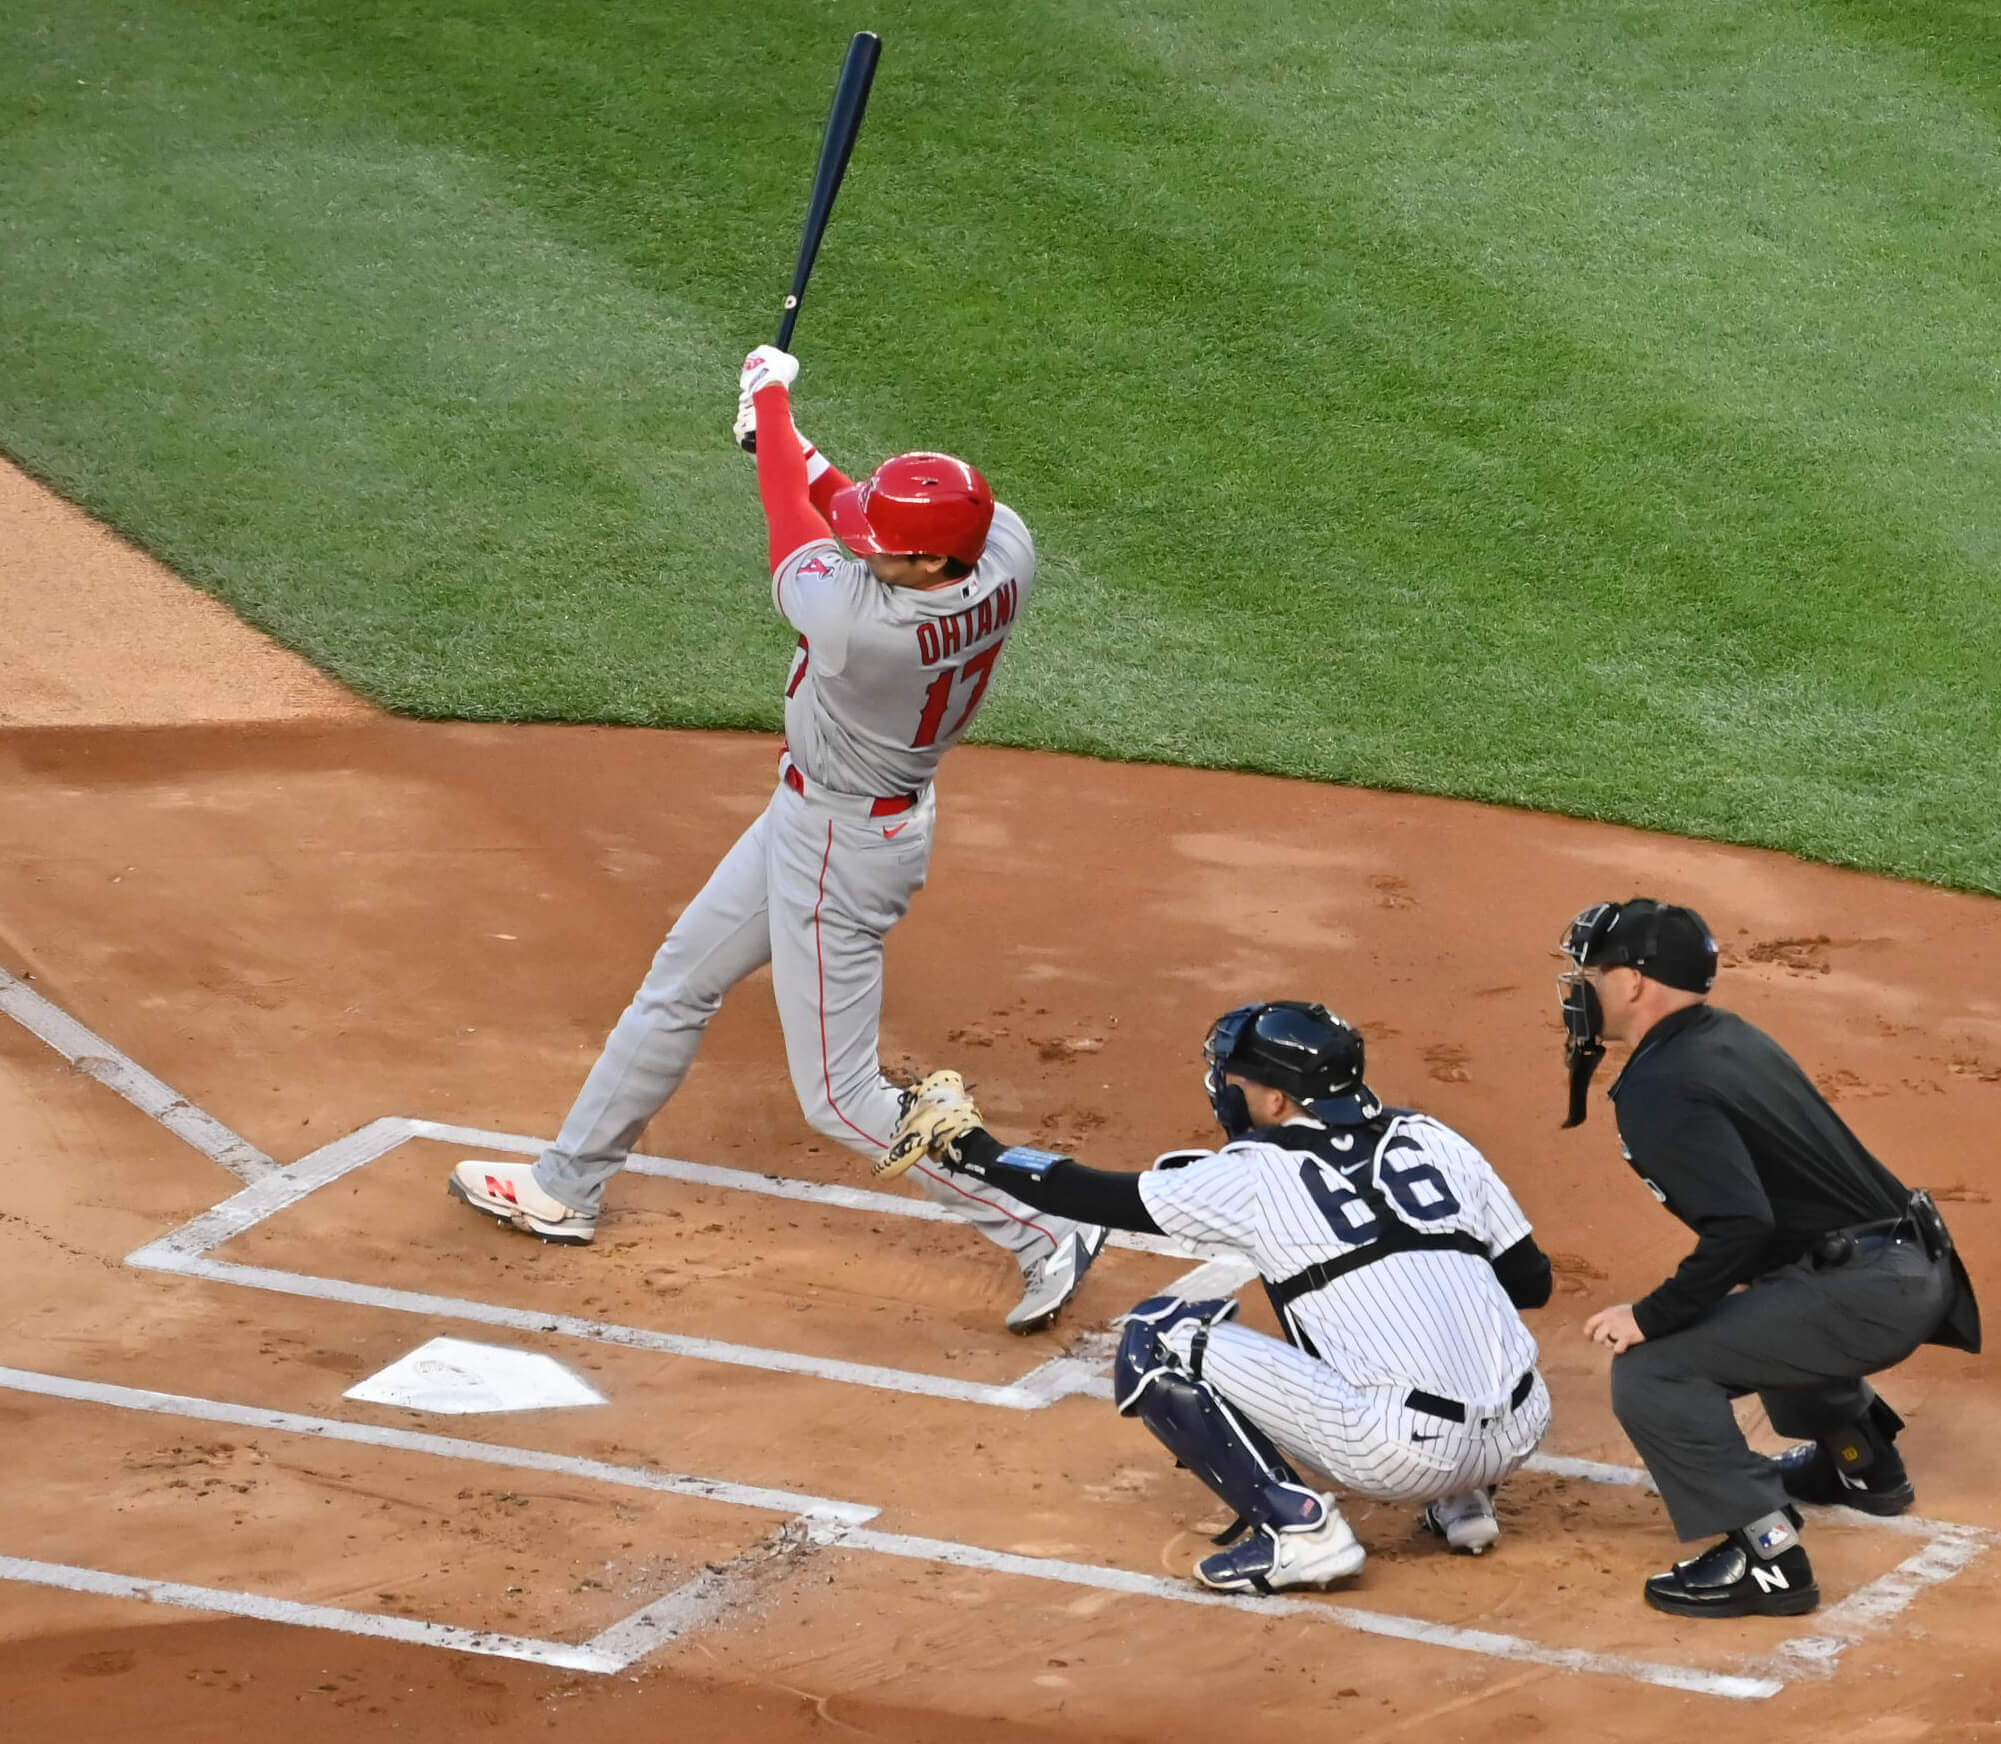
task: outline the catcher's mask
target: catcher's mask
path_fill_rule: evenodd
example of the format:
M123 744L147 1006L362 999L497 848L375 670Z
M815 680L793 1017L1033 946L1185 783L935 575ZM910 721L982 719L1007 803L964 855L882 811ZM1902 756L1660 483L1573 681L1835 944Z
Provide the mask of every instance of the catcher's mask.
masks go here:
M1229 1140L1243 1137L1255 1127L1243 1090L1225 1080L1232 1075L1281 1090L1329 1126L1361 1126L1381 1115L1382 1105L1363 1080L1364 1046L1361 1034L1321 1004L1293 1001L1248 1004L1228 1012L1213 1024L1204 1045L1205 1083L1215 1116Z
M1581 911L1570 923L1559 946L1570 967L1557 978L1566 1033L1565 1060L1569 1078L1569 1102L1565 1128L1581 1124L1586 1117L1588 1085L1603 1055L1603 1008L1589 972L1614 967L1630 967L1665 985L1706 994L1714 984L1719 950L1703 918L1691 908L1663 904L1653 899L1635 898L1624 903L1600 902Z

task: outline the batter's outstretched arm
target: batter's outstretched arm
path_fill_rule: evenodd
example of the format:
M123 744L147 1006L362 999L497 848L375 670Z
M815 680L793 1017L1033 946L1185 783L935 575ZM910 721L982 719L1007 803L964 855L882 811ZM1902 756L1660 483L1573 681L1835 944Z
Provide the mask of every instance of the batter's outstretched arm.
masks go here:
M984 1128L975 1126L953 1142L957 1156L946 1165L954 1171L976 1175L1039 1210L1080 1222L1153 1235L1164 1233L1142 1204L1137 1173L1099 1171L1064 1157L1020 1147L1006 1147Z
M833 538L831 528L814 501L808 480L808 463L792 423L788 389L776 381L760 389L754 396L761 435L756 454L759 490L769 529L769 560L774 573L802 546Z

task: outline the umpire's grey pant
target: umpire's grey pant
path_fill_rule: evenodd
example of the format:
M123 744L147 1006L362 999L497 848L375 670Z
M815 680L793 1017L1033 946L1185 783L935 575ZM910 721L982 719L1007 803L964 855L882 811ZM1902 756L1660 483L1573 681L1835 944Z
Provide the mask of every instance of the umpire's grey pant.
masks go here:
M1611 1382L1613 1408L1659 1489L1679 1538L1689 1540L1735 1530L1785 1505L1787 1497L1768 1459L1748 1448L1730 1401L1756 1392L1778 1434L1812 1440L1859 1421L1875 1395L1863 1377L1902 1362L1935 1330L1955 1287L1946 1261L1933 1262L1915 1240L1902 1240L1859 1255L1845 1266L1816 1271L1805 1260L1757 1280L1685 1329L1632 1347L1613 1360Z

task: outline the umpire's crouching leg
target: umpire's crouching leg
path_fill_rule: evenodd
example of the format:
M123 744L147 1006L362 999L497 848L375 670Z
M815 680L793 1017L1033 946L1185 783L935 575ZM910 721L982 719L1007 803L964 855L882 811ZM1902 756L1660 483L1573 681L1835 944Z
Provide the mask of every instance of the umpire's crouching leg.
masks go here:
M1685 1541L1730 1532L1785 1506L1787 1498L1773 1462L1749 1449L1732 1410L1730 1389L1704 1371L1704 1342L1696 1329L1634 1346L1612 1360L1611 1395L1614 1411L1659 1489L1678 1537Z

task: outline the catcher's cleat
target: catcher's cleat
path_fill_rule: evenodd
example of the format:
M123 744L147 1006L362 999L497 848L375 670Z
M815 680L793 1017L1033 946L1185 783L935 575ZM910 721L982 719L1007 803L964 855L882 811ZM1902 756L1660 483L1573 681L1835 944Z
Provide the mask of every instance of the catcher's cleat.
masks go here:
M1731 1618L1753 1615L1794 1616L1814 1610L1821 1598L1807 1554L1796 1539L1775 1557L1766 1559L1755 1552L1744 1528L1724 1537L1703 1554L1645 1581L1645 1603L1658 1610L1679 1616Z
M1422 1529L1444 1539L1450 1551L1481 1556L1499 1540L1500 1529L1490 1489L1477 1489L1435 1500L1424 1509L1421 1518Z
M1272 1593L1289 1588L1320 1587L1360 1573L1367 1554L1330 1498L1316 1495L1310 1498L1320 1506L1305 1511L1317 1515L1316 1522L1292 1527L1261 1526L1234 1547L1205 1558L1195 1569L1196 1579L1214 1591Z
M551 1197L535 1180L532 1162L497 1162L475 1159L457 1164L448 1180L448 1192L474 1209L496 1217L509 1226L534 1235L547 1242L582 1246L594 1240L597 1216L576 1211Z
M1006 1327L1014 1333L1026 1335L1046 1327L1078 1290L1088 1270L1108 1239L1109 1230L1101 1226L1081 1226L1063 1240L1047 1258L1033 1264L1024 1275L1024 1293L1018 1305L1006 1315Z

